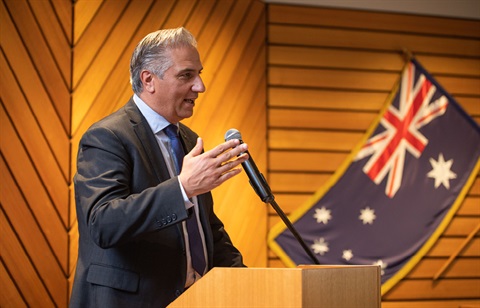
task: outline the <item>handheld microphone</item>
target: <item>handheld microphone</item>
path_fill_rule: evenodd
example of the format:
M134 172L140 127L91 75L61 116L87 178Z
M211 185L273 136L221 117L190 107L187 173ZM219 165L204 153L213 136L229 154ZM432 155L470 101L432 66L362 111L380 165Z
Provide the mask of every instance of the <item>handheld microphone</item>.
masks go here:
M270 203L285 224L295 237L314 264L320 264L320 263L312 251L307 245L293 225L285 214L276 202L269 186L263 175L259 171L254 162L250 154L246 151L249 156L248 160L242 163L242 165L250 181L250 183L254 190L263 202ZM225 141L236 139L240 140L240 145L243 141L240 132L233 128L227 131L225 135Z
M253 188L256 193L264 203L271 203L274 199L274 197L269 186L262 173L258 169L251 156L247 150L246 152L249 156L248 160L242 163L242 167L243 167L249 179L250 184ZM240 145L243 141L240 132L236 129L233 128L228 130L225 134L225 142L233 139L237 139L240 141Z

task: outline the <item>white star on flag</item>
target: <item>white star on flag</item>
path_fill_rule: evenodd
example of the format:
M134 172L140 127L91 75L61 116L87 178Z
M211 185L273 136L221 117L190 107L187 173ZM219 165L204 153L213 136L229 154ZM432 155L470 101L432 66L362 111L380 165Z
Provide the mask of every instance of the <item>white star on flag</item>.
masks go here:
M453 159L445 161L442 153L440 153L437 161L431 157L429 161L433 169L426 175L435 180L434 186L436 189L442 184L448 189L450 188L450 184L449 179L455 179L457 176L451 169L453 163Z
M319 254L323 256L325 253L329 251L328 244L329 243L325 242L324 238L319 238L318 240L314 240L314 244L311 247L314 251L315 254Z
M330 219L332 218L331 215L331 211L326 209L327 208L323 207L319 209L315 209L315 212L313 216L316 220L318 224L319 223L327 224Z
M373 222L376 218L375 212L374 210L369 208L370 207L365 207L367 208L360 210L361 214L359 217L360 220L362 220L363 224L373 224Z
M346 260L347 261L348 261L353 258L353 255L352 250L345 250L344 249L342 258Z

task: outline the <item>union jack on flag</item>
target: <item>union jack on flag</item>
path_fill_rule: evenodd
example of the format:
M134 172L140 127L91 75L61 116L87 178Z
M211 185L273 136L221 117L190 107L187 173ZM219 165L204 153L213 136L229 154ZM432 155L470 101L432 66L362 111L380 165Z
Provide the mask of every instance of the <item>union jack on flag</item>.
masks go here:
M390 95L383 110L362 141L328 183L307 202L290 216L292 223L321 264L380 265L382 270L382 295L408 273L433 245L449 223L462 202L480 168L480 127L413 57L405 67L398 83ZM270 246L288 266L312 263L291 232L280 222L270 232L268 241Z
M419 158L429 141L419 130L436 118L444 114L448 104L446 96L441 96L432 103L432 98L436 91L436 87L422 74L414 84L415 65L410 63L402 77L399 95L399 107L390 106L381 119L380 123L386 130L370 138L357 155L356 160L372 155L362 170L377 184L381 183L388 173L388 179L386 185L385 192L388 197L392 198L401 186L406 152L412 154L415 158Z

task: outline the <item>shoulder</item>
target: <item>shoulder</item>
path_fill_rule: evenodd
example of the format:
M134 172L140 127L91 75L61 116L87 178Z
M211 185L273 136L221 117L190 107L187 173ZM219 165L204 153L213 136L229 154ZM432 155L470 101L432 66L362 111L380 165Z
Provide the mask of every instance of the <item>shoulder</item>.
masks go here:
M180 133L186 138L192 140L192 139L195 140L199 137L197 133L196 133L187 126L182 123L179 123Z
M104 128L113 130L119 128L127 126L131 126L133 124L137 124L144 121L144 119L140 112L138 108L133 102L133 100L131 100L119 109L101 119L93 124L89 129L93 129Z
M115 146L126 147L126 145L137 140L137 133L145 130L142 124L144 121L141 114L134 104L128 103L116 111L91 125L84 133L80 141L80 147L111 148Z

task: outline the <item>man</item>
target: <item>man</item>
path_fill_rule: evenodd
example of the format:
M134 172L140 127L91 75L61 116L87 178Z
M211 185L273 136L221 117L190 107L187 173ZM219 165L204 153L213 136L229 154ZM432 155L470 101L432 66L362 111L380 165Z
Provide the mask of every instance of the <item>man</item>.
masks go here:
M130 69L132 87L135 94L123 108L91 126L80 141L76 174L74 179L79 235L79 254L70 307L165 307L210 269L216 267L244 266L240 252L234 247L222 223L214 213L211 190L241 172L239 165L248 158L246 145L233 140L221 144L209 151L203 152L203 140L179 121L192 116L198 94L206 90L200 75L202 66L194 37L184 28L156 31L146 36L137 46L131 58ZM197 227L196 234L200 230L199 239L189 244L196 236L187 226L192 220ZM198 270L195 263L198 243L203 266ZM186 154L183 159L176 156L177 143ZM172 138L168 133L168 126L174 131ZM174 136L178 129L179 137Z

